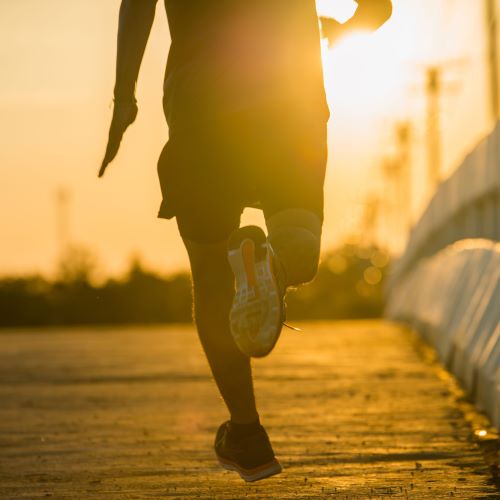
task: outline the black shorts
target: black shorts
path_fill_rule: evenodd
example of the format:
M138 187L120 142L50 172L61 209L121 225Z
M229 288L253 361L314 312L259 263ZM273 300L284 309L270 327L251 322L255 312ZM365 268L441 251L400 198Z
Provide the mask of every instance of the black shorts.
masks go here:
M300 113L290 114L286 108L276 109L256 108L232 114L186 130L175 130L170 132L170 137L159 159L158 170L163 197L158 217L165 218L176 217L181 236L186 239L202 243L211 243L225 240L233 230L239 227L241 213L246 206L261 207L266 218L282 210L295 208L311 210L323 220L323 189L327 156L326 123L325 117Z

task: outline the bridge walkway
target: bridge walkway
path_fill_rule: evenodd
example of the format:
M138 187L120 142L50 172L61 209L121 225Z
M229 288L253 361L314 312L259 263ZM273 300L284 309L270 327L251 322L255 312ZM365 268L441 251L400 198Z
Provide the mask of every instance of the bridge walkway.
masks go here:
M172 326L6 331L0 333L0 491L1 499L28 497L132 499L137 498L275 498L284 499L327 498L411 498L415 499L460 498L499 498L500 492L494 485L495 459L499 443L489 431L487 423L463 398L453 379L432 360L429 351L408 331L398 325L380 321L332 322L304 324L305 334L285 333L271 357L255 362L256 387L263 420L285 469L279 477L248 485L233 474L220 470L214 459L211 445L216 427L227 416L212 383L192 326Z

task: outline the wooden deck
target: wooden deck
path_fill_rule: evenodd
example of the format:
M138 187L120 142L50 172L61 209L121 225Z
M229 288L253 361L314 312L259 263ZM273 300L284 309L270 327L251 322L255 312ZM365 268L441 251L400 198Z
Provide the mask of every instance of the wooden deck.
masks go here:
M474 431L488 425L463 402L451 379L432 362L424 358L411 334L395 324L380 322L341 322L304 325L305 334L285 332L273 355L255 363L256 386L262 418L285 469L280 476L248 486L236 474L222 471L214 459L212 445L215 429L227 416L211 379L192 326L170 326L0 332L0 498L104 498L108 499L151 498L277 498L281 499L330 498L412 498L416 499L459 498L500 498L490 471L497 441L487 439L482 448L474 438ZM484 456L489 449L489 465Z

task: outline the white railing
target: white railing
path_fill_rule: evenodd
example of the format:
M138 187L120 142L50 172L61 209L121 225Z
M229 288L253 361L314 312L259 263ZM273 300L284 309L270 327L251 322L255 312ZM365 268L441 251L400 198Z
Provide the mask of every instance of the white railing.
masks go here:
M435 347L442 362L456 375L478 407L486 412L496 426L500 426L500 124L479 144L450 178L441 184L422 217L413 230L406 250L394 267L389 282L386 315L391 318L409 323L429 342Z
M446 246L462 239L471 238L483 238L495 241L500 240L500 121L491 134L484 139L466 158L453 175L441 184L421 218L412 230L406 250L393 269L393 279L398 280L400 275L408 271L422 258L430 256Z

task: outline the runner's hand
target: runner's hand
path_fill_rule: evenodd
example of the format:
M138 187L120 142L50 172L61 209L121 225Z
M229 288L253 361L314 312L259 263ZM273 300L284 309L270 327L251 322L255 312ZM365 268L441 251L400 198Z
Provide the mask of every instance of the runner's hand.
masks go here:
M117 155L123 136L128 127L135 121L138 111L137 105L135 101L126 102L120 101L114 103L113 115L110 127L107 146L104 158L98 174L99 178L103 176L107 167Z
M374 31L381 27L392 15L392 0L356 0L358 7L352 18L342 24L333 19L325 17L320 17L322 30L322 36L328 39L330 48L342 37L346 34L358 30L363 30Z
M347 31L345 26L334 19L326 17L320 17L321 25L321 29L322 37L328 39L328 44L331 48Z

